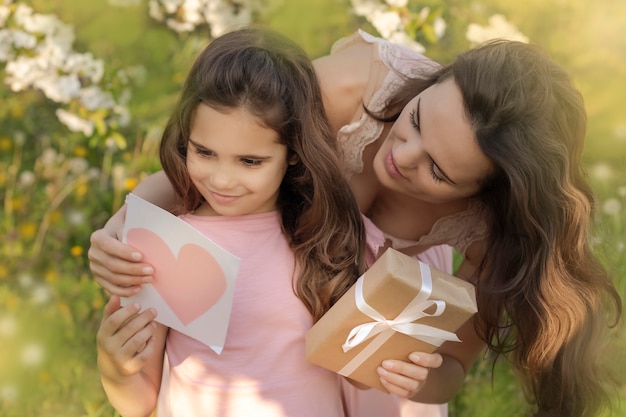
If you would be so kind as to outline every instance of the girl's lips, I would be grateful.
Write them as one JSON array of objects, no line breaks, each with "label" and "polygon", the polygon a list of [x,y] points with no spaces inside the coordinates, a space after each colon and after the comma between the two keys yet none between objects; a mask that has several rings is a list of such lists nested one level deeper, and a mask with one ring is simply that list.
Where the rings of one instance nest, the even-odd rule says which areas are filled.
[{"label": "girl's lips", "polygon": [[390,150],[387,155],[386,159],[385,160],[385,165],[388,173],[392,178],[399,179],[406,179],[398,169],[393,159],[393,155],[391,150]]},{"label": "girl's lips", "polygon": [[212,199],[219,204],[228,204],[232,203],[238,199],[240,197],[236,196],[230,196],[221,194],[216,192],[210,191]]}]

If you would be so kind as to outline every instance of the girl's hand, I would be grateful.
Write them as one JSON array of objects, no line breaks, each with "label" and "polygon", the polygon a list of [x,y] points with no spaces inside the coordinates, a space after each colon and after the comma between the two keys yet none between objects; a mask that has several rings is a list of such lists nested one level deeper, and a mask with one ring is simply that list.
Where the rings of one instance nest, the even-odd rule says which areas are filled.
[{"label": "girl's hand", "polygon": [[96,337],[98,349],[98,360],[102,371],[107,372],[109,377],[116,375],[121,377],[135,374],[141,370],[155,351],[155,344],[153,335],[158,325],[153,321],[157,314],[153,308],[140,313],[140,306],[135,302],[121,308],[119,297],[113,295],[105,307],[102,321]]},{"label": "girl's hand", "polygon": [[91,245],[88,252],[91,272],[98,284],[111,293],[115,295],[128,297],[139,292],[142,284],[152,282],[153,268],[148,264],[141,262],[142,254],[131,246],[118,241],[123,225],[123,219],[120,223],[112,218],[105,227],[92,233],[90,241]]},{"label": "girl's hand", "polygon": [[403,398],[411,398],[420,390],[426,381],[430,368],[437,368],[441,366],[443,362],[442,356],[437,353],[430,353],[414,352],[409,355],[410,362],[395,360],[385,360],[377,369],[382,385],[391,393]]}]

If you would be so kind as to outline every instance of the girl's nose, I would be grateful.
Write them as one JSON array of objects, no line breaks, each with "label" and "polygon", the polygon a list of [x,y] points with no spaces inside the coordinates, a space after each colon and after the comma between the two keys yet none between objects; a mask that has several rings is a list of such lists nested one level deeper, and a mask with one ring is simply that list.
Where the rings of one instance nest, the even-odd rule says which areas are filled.
[{"label": "girl's nose", "polygon": [[209,179],[211,186],[219,190],[225,190],[234,187],[236,181],[232,171],[228,168],[221,165],[219,167],[215,167],[215,170],[210,174]]}]

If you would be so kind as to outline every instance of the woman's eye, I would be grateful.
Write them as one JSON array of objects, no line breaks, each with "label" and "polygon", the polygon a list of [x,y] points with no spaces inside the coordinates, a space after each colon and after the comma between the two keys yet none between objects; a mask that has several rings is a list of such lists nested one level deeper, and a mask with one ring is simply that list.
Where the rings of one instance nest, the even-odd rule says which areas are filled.
[{"label": "woman's eye", "polygon": [[443,181],[444,179],[437,175],[434,168],[434,162],[432,161],[430,161],[429,166],[429,170],[432,177],[435,181],[435,182],[439,183]]},{"label": "woman's eye", "polygon": [[409,117],[411,125],[419,132],[420,130],[420,128],[416,120],[416,110],[411,110],[409,114]]}]

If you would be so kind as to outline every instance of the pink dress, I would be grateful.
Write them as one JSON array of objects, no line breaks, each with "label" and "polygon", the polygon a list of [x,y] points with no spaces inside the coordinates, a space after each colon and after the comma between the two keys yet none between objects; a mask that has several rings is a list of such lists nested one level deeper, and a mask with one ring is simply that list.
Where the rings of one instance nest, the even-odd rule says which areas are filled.
[{"label": "pink dress", "polygon": [[[388,246],[398,249],[418,245],[430,248],[416,255],[418,259],[448,273],[452,271],[452,246],[462,255],[472,242],[482,239],[486,236],[486,228],[485,215],[479,202],[471,201],[466,211],[439,219],[434,225],[429,234],[423,236],[417,241],[409,241],[397,238],[385,233],[364,215],[367,237],[367,257],[369,265],[375,260],[381,248]],[[360,30],[351,36],[337,41],[333,46],[330,54],[359,43],[375,43],[377,48],[370,71],[370,84],[366,89],[366,96],[370,97],[366,105],[372,111],[382,110],[386,100],[402,86],[402,79],[399,74],[410,77],[421,77],[439,68],[437,63],[416,52],[376,37]],[[344,380],[342,384],[343,393],[348,415],[352,417],[447,417],[447,405],[423,404],[401,399],[374,389],[368,390],[358,390]],[[362,111],[353,117],[353,122],[341,128],[338,133],[338,140],[344,154],[345,168],[346,175],[350,176],[361,172],[363,168],[362,154],[365,147],[376,140],[382,134],[383,124],[375,120]],[[380,79],[384,80],[381,85],[376,87]]]},{"label": "pink dress", "polygon": [[188,417],[344,417],[340,393],[340,378],[334,373],[309,363],[305,359],[305,333],[312,325],[312,316],[293,290],[294,257],[281,230],[278,212],[242,216],[207,216],[186,215],[181,217],[216,243],[241,259],[240,268],[236,281],[233,308],[223,352],[219,355],[203,344],[174,330],[169,331],[166,343],[166,364],[157,409],[157,417],[183,416]]}]

